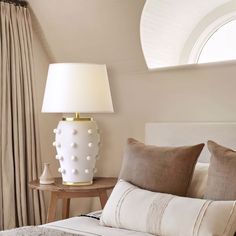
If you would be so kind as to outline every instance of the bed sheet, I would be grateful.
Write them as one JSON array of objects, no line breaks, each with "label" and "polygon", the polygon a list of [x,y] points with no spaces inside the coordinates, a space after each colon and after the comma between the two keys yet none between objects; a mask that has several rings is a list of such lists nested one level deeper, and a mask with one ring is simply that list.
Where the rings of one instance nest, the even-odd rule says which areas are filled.
[{"label": "bed sheet", "polygon": [[151,236],[151,234],[146,233],[127,230],[108,227],[106,227],[99,225],[99,220],[89,217],[79,216],[81,217],[74,217],[67,219],[50,223],[43,225],[43,227],[47,227],[52,229],[66,231],[64,232],[71,233],[86,236]]}]

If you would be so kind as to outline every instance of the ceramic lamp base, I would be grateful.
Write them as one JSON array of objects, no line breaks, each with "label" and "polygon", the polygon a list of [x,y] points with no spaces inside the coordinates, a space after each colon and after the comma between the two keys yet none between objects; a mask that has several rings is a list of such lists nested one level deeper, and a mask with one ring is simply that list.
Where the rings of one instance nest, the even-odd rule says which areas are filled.
[{"label": "ceramic lamp base", "polygon": [[92,184],[94,174],[96,171],[95,165],[99,150],[100,138],[97,126],[95,121],[91,120],[76,120],[74,121],[60,121],[58,125],[57,129],[54,130],[56,137],[55,142],[52,144],[56,147],[57,151],[56,159],[59,159],[60,165],[59,172],[62,174],[63,184],[68,185],[88,185]]}]

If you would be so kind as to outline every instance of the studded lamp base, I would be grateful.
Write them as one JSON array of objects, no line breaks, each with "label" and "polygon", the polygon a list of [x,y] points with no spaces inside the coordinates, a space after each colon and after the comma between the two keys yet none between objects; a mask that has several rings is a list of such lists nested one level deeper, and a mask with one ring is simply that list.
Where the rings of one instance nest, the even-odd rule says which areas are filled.
[{"label": "studded lamp base", "polygon": [[62,174],[63,184],[72,185],[85,185],[92,184],[93,176],[96,171],[95,165],[98,158],[99,147],[100,139],[97,126],[95,121],[91,120],[92,121],[60,121],[57,128],[54,131],[56,138],[53,144],[56,148],[57,152],[56,159],[58,159],[60,163],[60,167],[58,171]]}]

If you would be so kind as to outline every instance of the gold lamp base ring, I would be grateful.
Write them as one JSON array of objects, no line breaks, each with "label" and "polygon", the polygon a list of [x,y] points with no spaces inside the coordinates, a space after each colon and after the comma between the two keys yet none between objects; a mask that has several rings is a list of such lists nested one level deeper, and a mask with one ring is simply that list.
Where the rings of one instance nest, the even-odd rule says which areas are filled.
[{"label": "gold lamp base ring", "polygon": [[81,186],[92,185],[93,183],[93,181],[85,182],[69,182],[63,181],[63,185],[74,186]]}]

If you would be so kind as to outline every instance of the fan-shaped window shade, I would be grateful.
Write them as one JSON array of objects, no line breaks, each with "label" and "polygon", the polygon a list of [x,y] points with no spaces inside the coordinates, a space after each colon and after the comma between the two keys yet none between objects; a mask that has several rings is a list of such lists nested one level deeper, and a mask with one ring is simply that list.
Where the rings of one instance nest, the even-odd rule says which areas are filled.
[{"label": "fan-shaped window shade", "polygon": [[[171,0],[147,0],[142,13],[140,25],[140,35],[143,52],[148,68],[151,69],[174,66],[184,64],[194,63],[189,60],[189,56],[196,40],[197,40],[202,31],[197,35],[196,34],[195,29],[206,29],[201,25],[199,26],[202,20],[208,16],[212,12],[224,5],[234,2],[234,7],[236,10],[236,1],[222,0],[177,0],[179,1]],[[205,23],[209,23],[209,19],[207,19]]]}]

